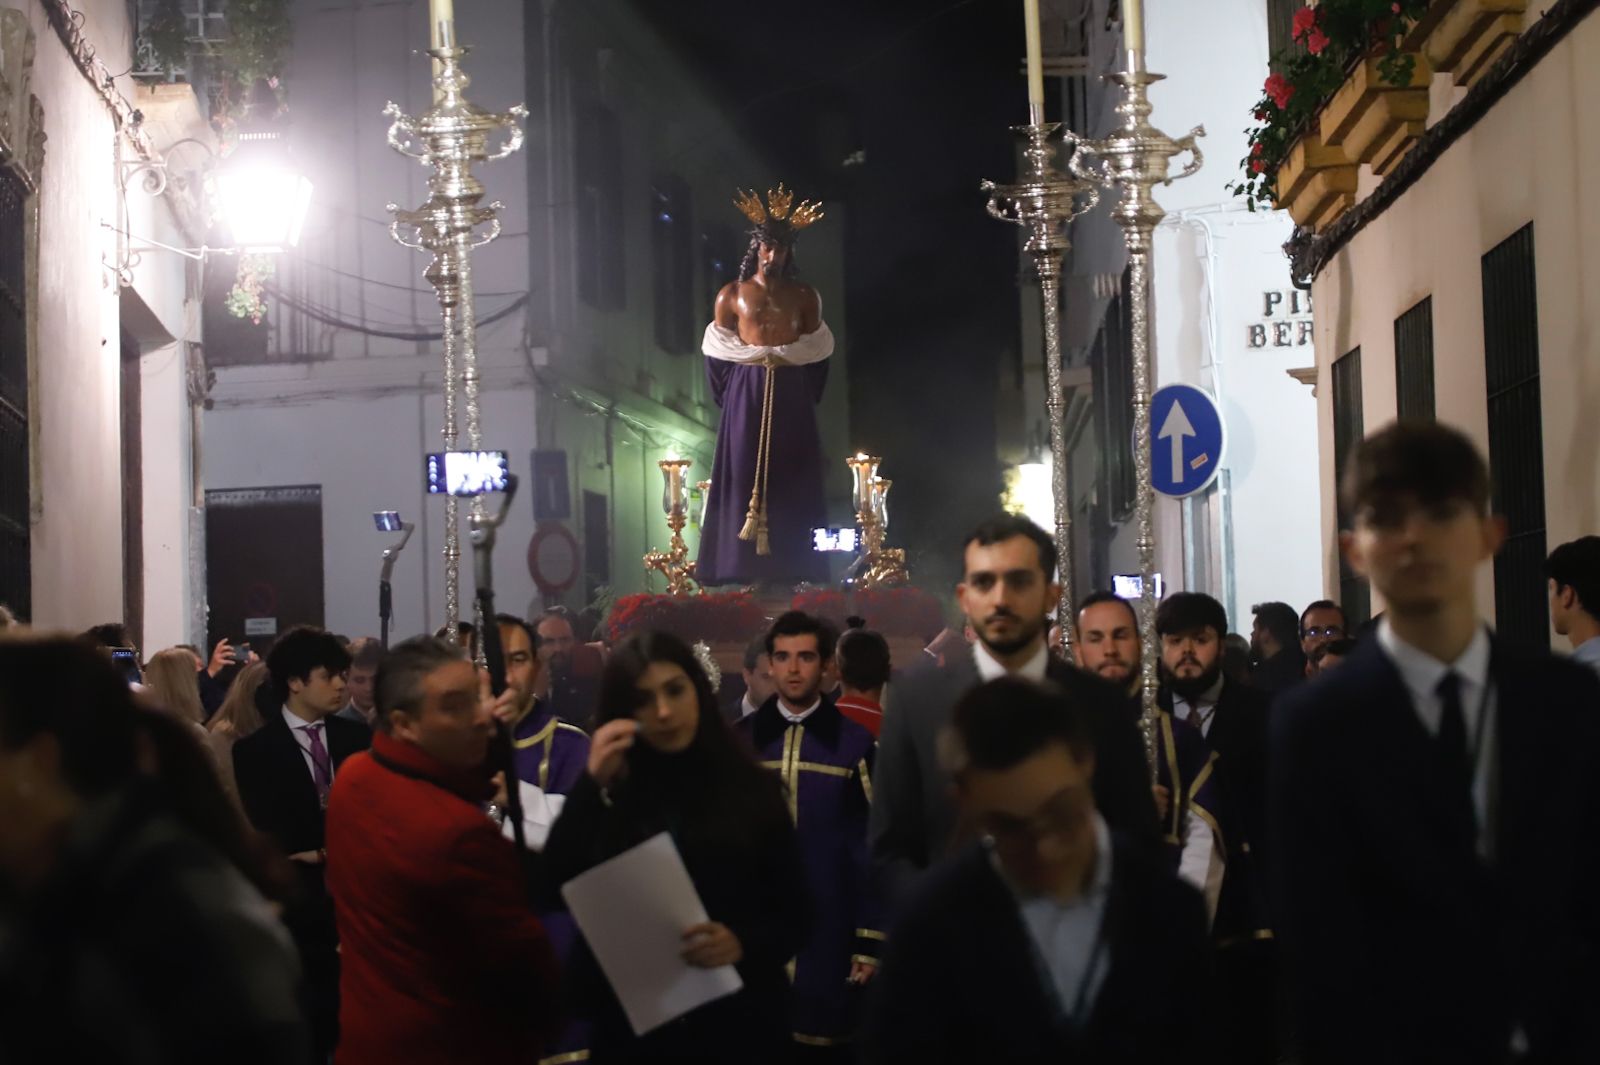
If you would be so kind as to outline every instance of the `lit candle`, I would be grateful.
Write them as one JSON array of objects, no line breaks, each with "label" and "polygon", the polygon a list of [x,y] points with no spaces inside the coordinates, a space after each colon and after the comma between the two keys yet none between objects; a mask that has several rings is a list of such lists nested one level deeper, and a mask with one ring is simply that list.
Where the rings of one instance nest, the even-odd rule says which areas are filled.
[{"label": "lit candle", "polygon": [[1028,89],[1030,124],[1041,125],[1044,121],[1044,85],[1042,63],[1042,47],[1039,8],[1039,0],[1024,0]]},{"label": "lit candle", "polygon": [[1123,0],[1123,17],[1124,43],[1129,56],[1129,70],[1137,72],[1143,72],[1145,47],[1143,23],[1143,0]]}]

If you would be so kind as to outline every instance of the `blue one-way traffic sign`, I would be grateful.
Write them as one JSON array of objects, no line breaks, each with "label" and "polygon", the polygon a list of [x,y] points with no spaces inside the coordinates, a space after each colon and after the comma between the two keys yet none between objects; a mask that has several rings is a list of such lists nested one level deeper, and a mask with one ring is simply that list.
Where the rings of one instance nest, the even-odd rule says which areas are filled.
[{"label": "blue one-way traffic sign", "polygon": [[1151,399],[1152,480],[1155,491],[1174,498],[1186,497],[1205,489],[1218,474],[1224,439],[1223,425],[1216,403],[1209,394],[1195,387],[1180,384],[1163,387]]}]

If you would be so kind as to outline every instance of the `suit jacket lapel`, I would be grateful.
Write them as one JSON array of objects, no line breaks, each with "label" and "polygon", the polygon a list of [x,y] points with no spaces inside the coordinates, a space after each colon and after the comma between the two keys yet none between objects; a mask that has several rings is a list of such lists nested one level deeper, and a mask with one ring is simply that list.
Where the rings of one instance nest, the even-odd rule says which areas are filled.
[{"label": "suit jacket lapel", "polygon": [[314,812],[320,814],[321,805],[311,771],[307,766],[304,751],[299,740],[280,714],[276,722],[269,723],[269,728],[276,727],[272,734],[277,751],[276,758],[282,768],[286,798],[290,798],[299,808],[293,815],[297,820]]}]

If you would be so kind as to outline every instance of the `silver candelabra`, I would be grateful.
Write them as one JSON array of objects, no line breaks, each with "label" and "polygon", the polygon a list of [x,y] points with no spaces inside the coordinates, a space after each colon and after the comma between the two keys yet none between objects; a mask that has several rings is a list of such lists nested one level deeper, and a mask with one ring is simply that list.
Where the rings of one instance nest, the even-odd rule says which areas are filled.
[{"label": "silver candelabra", "polygon": [[[1197,173],[1204,161],[1195,139],[1204,135],[1204,127],[1195,127],[1188,135],[1175,140],[1151,125],[1148,86],[1164,77],[1145,70],[1141,51],[1129,52],[1129,70],[1107,78],[1123,88],[1123,101],[1115,108],[1121,123],[1106,139],[1082,141],[1070,164],[1077,177],[1121,192],[1112,216],[1122,230],[1129,256],[1130,310],[1133,363],[1133,407],[1137,496],[1136,500],[1137,546],[1142,580],[1138,614],[1141,634],[1142,709],[1140,726],[1150,769],[1154,776],[1157,756],[1157,701],[1159,648],[1155,628],[1156,617],[1154,514],[1150,401],[1153,389],[1152,326],[1149,310],[1149,270],[1153,233],[1166,213],[1153,197],[1154,186]],[[1192,158],[1179,174],[1170,174],[1171,159],[1187,152]]]},{"label": "silver candelabra", "polygon": [[[460,65],[470,49],[455,45],[453,22],[439,22],[438,45],[427,52],[435,61],[434,106],[415,118],[390,101],[382,113],[393,120],[387,136],[390,147],[430,168],[428,201],[414,211],[387,204],[394,217],[389,230],[398,243],[434,256],[424,275],[435,289],[442,317],[444,406],[443,447],[455,451],[458,441],[458,391],[465,410],[467,446],[474,451],[482,447],[471,252],[493,241],[500,234],[499,202],[482,203],[486,190],[473,174],[475,164],[504,158],[521,148],[526,107],[518,105],[502,113],[487,112],[463,96],[470,81]],[[458,623],[460,546],[457,498],[452,495],[445,500],[446,627],[453,637]],[[486,519],[482,497],[472,498],[473,521]],[[499,131],[505,139],[491,152],[488,140]]]},{"label": "silver candelabra", "polygon": [[1060,273],[1065,253],[1071,248],[1067,229],[1073,219],[1093,208],[1100,198],[1097,185],[1075,170],[1063,173],[1051,163],[1056,150],[1051,138],[1060,130],[1062,144],[1076,152],[1077,137],[1059,123],[1037,123],[1012,128],[1027,137],[1024,172],[1020,183],[1002,186],[986,180],[981,188],[991,194],[987,207],[990,216],[1023,227],[1027,237],[1024,247],[1033,259],[1040,285],[1043,316],[1047,383],[1047,409],[1051,442],[1055,532],[1060,578],[1058,646],[1064,655],[1069,651],[1071,613],[1075,599],[1072,574],[1071,502],[1068,493],[1068,461],[1064,423],[1065,413],[1060,336]]}]

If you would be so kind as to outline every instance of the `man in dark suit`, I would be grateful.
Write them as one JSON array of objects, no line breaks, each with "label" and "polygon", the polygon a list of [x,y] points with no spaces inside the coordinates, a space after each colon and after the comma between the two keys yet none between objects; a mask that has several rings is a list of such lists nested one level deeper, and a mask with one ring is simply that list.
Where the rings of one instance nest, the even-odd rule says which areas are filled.
[{"label": "man in dark suit", "polygon": [[1478,569],[1502,545],[1504,526],[1489,513],[1489,475],[1483,459],[1465,435],[1437,423],[1399,422],[1366,439],[1347,462],[1342,492],[1354,526],[1341,536],[1347,560],[1382,594],[1388,609],[1374,639],[1363,641],[1342,665],[1288,696],[1274,708],[1270,794],[1274,912],[1288,962],[1301,1061],[1308,1063],[1600,1062],[1600,915],[1593,898],[1600,876],[1600,794],[1593,777],[1600,684],[1582,667],[1492,636],[1479,617],[1475,596]]},{"label": "man in dark suit", "polygon": [[1055,683],[1084,714],[1098,755],[1093,785],[1097,807],[1113,828],[1155,849],[1160,835],[1150,774],[1136,725],[1125,712],[1124,697],[1115,686],[1052,658],[1045,643],[1049,612],[1059,601],[1055,545],[1047,533],[1025,518],[1007,515],[988,521],[969,536],[964,549],[964,578],[956,593],[978,641],[967,651],[957,647],[939,667],[915,671],[892,687],[881,733],[870,828],[874,864],[892,902],[905,896],[915,878],[971,833],[961,830],[937,748],[960,695],[982,682],[1008,675]]},{"label": "man in dark suit", "polygon": [[916,886],[891,936],[869,1012],[866,1060],[879,1065],[1003,1062],[1009,1065],[1077,1061],[1111,1065],[1208,1060],[1209,954],[1201,896],[1164,869],[1162,857],[1114,832],[1095,809],[1091,780],[1099,773],[1089,726],[1079,706],[1058,690],[1013,677],[992,681],[966,693],[956,708],[947,751],[963,815],[982,830],[983,838],[943,862]]},{"label": "man in dark suit", "polygon": [[1213,928],[1221,992],[1214,1024],[1230,1063],[1269,1065],[1277,1060],[1279,1014],[1275,989],[1276,955],[1265,898],[1264,872],[1259,860],[1265,834],[1266,753],[1268,696],[1223,674],[1222,640],[1228,630],[1226,611],[1216,599],[1201,593],[1179,592],[1169,595],[1158,608],[1156,626],[1161,645],[1162,688],[1157,698],[1163,709],[1200,730],[1216,757],[1214,772],[1226,824],[1226,860]]},{"label": "man in dark suit", "polygon": [[298,626],[279,636],[266,660],[269,678],[257,697],[264,724],[257,732],[235,743],[232,754],[238,794],[250,822],[286,855],[296,871],[298,893],[284,913],[284,920],[299,947],[305,976],[308,1014],[319,1054],[329,1052],[337,1041],[338,985],[337,939],[331,903],[323,880],[326,861],[324,819],[327,797],[338,769],[347,757],[370,746],[371,731],[364,725],[336,716],[348,697],[345,676],[351,657],[336,637],[319,629]]}]

